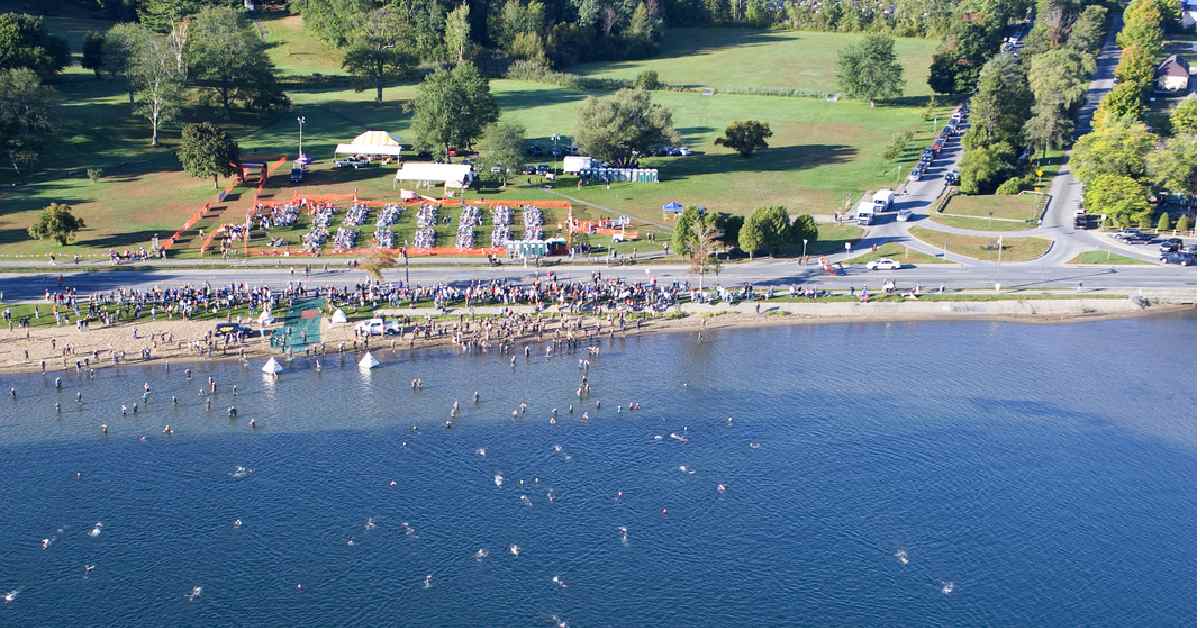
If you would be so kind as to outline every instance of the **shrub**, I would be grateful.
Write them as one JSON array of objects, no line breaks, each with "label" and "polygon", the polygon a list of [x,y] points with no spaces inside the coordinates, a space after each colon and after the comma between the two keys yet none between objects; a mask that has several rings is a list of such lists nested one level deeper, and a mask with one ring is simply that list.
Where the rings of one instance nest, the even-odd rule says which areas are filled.
[{"label": "shrub", "polygon": [[1157,224],[1157,230],[1160,232],[1165,232],[1170,230],[1170,218],[1167,212],[1161,212],[1158,219]]},{"label": "shrub", "polygon": [[1189,217],[1185,214],[1179,218],[1176,224],[1176,230],[1182,233],[1187,233],[1190,229]]},{"label": "shrub", "polygon": [[662,84],[656,71],[652,70],[646,70],[638,74],[633,84],[635,88],[647,90],[655,90],[661,88]]},{"label": "shrub", "polygon": [[996,189],[995,193],[1001,195],[1013,195],[1017,194],[1021,191],[1023,180],[1019,177],[1012,177],[1000,184]]},{"label": "shrub", "polygon": [[92,183],[97,183],[103,176],[103,170],[99,168],[88,168],[86,172],[87,176]]}]

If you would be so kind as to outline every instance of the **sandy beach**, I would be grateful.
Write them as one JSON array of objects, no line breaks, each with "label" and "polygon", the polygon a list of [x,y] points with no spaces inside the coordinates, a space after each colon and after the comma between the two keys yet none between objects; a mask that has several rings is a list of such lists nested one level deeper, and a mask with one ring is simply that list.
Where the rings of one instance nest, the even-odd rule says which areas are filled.
[{"label": "sandy beach", "polygon": [[[670,331],[698,331],[773,325],[861,322],[888,322],[979,319],[1039,323],[1060,323],[1196,310],[1193,303],[1157,303],[1144,308],[1126,299],[1068,299],[1033,301],[873,303],[769,303],[757,309],[750,302],[731,306],[686,305],[678,310],[626,323],[623,329],[598,315],[542,313],[547,325],[541,334],[506,339],[515,343],[632,335]],[[0,332],[0,373],[58,371],[79,368],[103,368],[118,365],[222,359],[249,359],[281,354],[270,346],[268,338],[251,338],[242,343],[228,343],[212,334],[215,321],[161,320],[79,329],[73,326],[39,327]],[[322,320],[320,342],[308,347],[310,355],[367,349],[411,349],[455,345],[455,333],[461,331],[455,318],[442,319],[429,337],[408,331],[397,337],[356,338],[353,324],[332,325],[327,317]],[[482,320],[496,314],[488,308],[450,308],[444,314],[461,315],[466,320]],[[414,322],[424,321],[431,310],[385,310],[378,313],[386,317],[407,317]],[[461,334],[460,339],[478,340],[480,328],[477,323]]]}]

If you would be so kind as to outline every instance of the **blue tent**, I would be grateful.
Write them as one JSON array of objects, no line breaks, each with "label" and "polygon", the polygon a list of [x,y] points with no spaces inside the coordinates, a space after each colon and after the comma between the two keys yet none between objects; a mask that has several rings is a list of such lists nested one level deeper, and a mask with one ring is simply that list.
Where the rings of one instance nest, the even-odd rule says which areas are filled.
[{"label": "blue tent", "polygon": [[664,214],[679,214],[683,212],[684,207],[681,203],[673,201],[663,205],[662,208]]}]

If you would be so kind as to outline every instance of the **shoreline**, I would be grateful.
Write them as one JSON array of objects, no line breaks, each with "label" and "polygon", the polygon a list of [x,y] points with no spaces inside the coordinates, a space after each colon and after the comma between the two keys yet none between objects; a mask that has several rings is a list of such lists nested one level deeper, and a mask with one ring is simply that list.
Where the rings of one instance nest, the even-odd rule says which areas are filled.
[{"label": "shoreline", "polygon": [[[1133,318],[1173,313],[1196,312],[1196,303],[1157,303],[1143,307],[1128,299],[1078,299],[978,302],[962,301],[879,303],[769,303],[757,313],[751,303],[728,305],[686,304],[675,311],[635,321],[621,329],[604,326],[604,317],[592,314],[565,314],[551,308],[544,312],[550,322],[559,321],[558,329],[548,328],[544,336],[529,336],[507,339],[513,345],[571,339],[583,342],[602,337],[626,337],[665,332],[690,332],[810,324],[970,321],[986,320],[1013,323],[1055,324]],[[82,331],[73,326],[31,328],[0,332],[0,374],[41,373],[44,359],[46,373],[73,370],[77,360],[84,369],[232,360],[247,360],[286,356],[286,352],[270,348],[267,338],[252,338],[241,344],[227,346],[205,338],[218,321],[163,320],[150,322],[127,323]],[[456,346],[452,322],[443,320],[445,333],[422,339],[407,331],[400,337],[377,337],[365,344],[355,339],[353,324],[332,325],[324,316],[320,324],[323,353],[310,344],[311,350],[291,353],[292,358],[319,357],[344,351],[357,352],[366,349],[398,351]],[[394,310],[383,308],[376,313],[382,316],[408,316],[417,321],[430,314],[430,310]],[[451,308],[444,313],[476,321],[493,316],[492,312]],[[582,323],[587,333],[575,338],[567,323]],[[151,358],[141,359],[142,349],[150,349]],[[468,338],[478,339],[473,329]],[[117,363],[112,356],[124,355]]]}]

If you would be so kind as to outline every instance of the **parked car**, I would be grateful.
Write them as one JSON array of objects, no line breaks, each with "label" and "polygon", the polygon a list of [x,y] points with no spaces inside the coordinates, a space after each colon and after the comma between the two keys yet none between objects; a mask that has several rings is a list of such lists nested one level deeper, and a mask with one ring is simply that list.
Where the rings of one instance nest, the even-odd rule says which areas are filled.
[{"label": "parked car", "polygon": [[958,170],[953,170],[944,174],[944,179],[947,185],[958,185],[960,182],[960,174]]},{"label": "parked car", "polygon": [[1179,251],[1183,246],[1183,240],[1179,238],[1169,238],[1160,242],[1159,249],[1161,253],[1166,253]]},{"label": "parked car", "polygon": [[431,152],[426,150],[418,151],[416,155],[417,160],[425,161],[429,161],[433,159],[433,156]]},{"label": "parked car", "polygon": [[370,166],[371,164],[370,160],[366,158],[356,157],[352,157],[347,159],[337,160],[334,163],[335,168],[352,168],[357,169]]},{"label": "parked car", "polygon": [[1160,262],[1164,264],[1186,266],[1191,266],[1196,264],[1196,254],[1176,251],[1163,254],[1160,258]]},{"label": "parked car", "polygon": [[1132,241],[1144,238],[1145,236],[1140,230],[1133,228],[1126,228],[1112,234],[1113,239],[1125,241]]},{"label": "parked car", "polygon": [[903,266],[898,262],[890,258],[880,258],[869,262],[868,262],[866,266],[868,270],[896,270],[901,268]]}]

